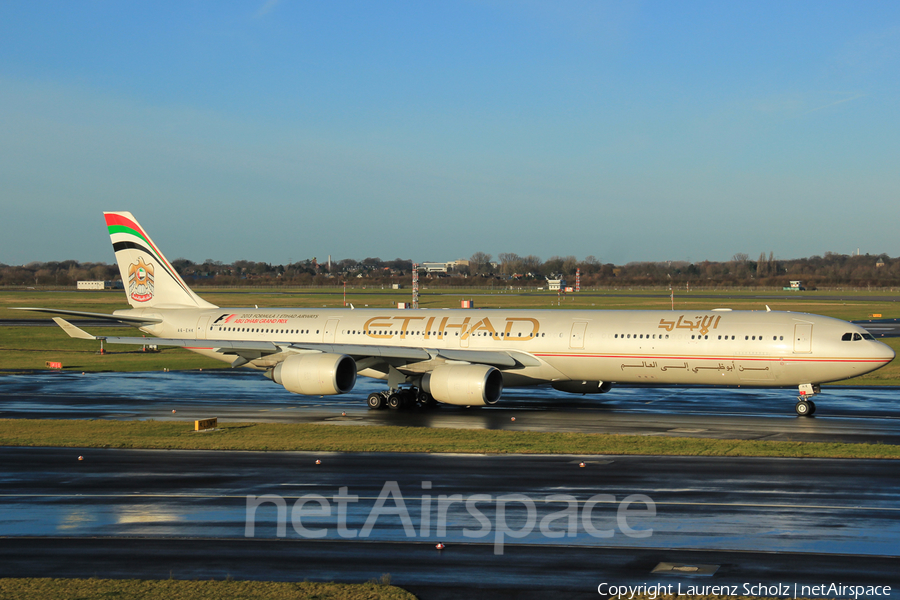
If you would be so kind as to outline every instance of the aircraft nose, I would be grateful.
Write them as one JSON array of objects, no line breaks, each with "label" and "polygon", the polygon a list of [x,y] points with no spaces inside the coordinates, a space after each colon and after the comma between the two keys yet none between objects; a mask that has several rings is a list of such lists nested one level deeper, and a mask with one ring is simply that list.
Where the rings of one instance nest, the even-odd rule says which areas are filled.
[{"label": "aircraft nose", "polygon": [[896,353],[891,347],[884,343],[880,342],[882,354],[884,358],[888,361],[894,360]]}]

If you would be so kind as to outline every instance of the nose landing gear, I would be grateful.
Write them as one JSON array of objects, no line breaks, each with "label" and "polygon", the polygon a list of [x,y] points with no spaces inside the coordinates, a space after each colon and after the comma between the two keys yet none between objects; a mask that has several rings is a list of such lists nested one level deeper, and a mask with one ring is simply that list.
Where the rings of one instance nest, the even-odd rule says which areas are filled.
[{"label": "nose landing gear", "polygon": [[795,410],[798,416],[810,416],[815,413],[816,407],[813,401],[802,398],[795,404]]},{"label": "nose landing gear", "polygon": [[816,410],[816,405],[811,399],[814,395],[819,394],[821,390],[819,385],[807,384],[799,385],[799,394],[798,401],[795,406],[795,410],[798,416],[812,416]]}]

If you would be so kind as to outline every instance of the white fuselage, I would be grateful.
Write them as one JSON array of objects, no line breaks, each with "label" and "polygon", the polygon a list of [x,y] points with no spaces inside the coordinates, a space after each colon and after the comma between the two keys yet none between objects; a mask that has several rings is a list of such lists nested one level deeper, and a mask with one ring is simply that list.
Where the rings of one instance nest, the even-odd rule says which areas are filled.
[{"label": "white fuselage", "polygon": [[[600,382],[780,387],[834,381],[865,374],[889,363],[895,352],[856,325],[838,319],[801,313],[757,311],[481,310],[447,309],[405,310],[379,309],[259,309],[251,308],[173,309],[156,308],[120,311],[116,314],[162,317],[163,323],[142,328],[146,333],[160,337],[196,339],[198,343],[192,350],[229,362],[234,358],[217,351],[216,340],[271,342],[279,346],[314,344],[334,345],[335,353],[356,346],[424,349],[435,355],[441,350],[474,350],[509,353],[519,364],[502,372],[505,387],[560,382]],[[383,372],[361,369],[359,375],[384,378]],[[416,373],[415,363],[402,368]],[[266,369],[268,362],[248,365]]]}]

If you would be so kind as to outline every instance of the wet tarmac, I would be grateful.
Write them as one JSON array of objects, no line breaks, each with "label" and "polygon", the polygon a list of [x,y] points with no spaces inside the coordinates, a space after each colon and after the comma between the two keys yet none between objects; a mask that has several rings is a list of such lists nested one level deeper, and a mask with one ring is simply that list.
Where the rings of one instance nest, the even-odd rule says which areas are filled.
[{"label": "wet tarmac", "polygon": [[[515,456],[214,452],[31,448],[0,448],[0,575],[209,578],[279,580],[366,581],[390,572],[391,580],[424,599],[481,598],[598,597],[597,585],[738,585],[813,585],[892,585],[891,597],[900,597],[900,461],[614,456]],[[433,410],[369,411],[364,396],[383,384],[362,379],[351,395],[321,398],[295,396],[251,371],[86,374],[58,372],[0,376],[0,418],[191,419],[216,416],[225,421],[319,422],[353,426],[388,424],[417,426],[628,433],[756,439],[846,440],[900,443],[900,390],[893,388],[829,388],[817,398],[817,417],[800,419],[793,414],[794,390],[617,387],[604,396],[574,396],[548,389],[508,390],[498,406],[478,409],[443,406]],[[651,572],[662,563],[683,563],[679,571]],[[840,593],[809,593],[813,596],[847,597]],[[703,565],[713,565],[714,573],[705,577]]]},{"label": "wet tarmac", "polygon": [[[900,506],[900,463],[893,461],[679,457],[485,456],[460,455],[209,452],[81,449],[0,448],[0,555],[0,577],[15,574],[125,576],[226,577],[284,580],[365,581],[389,572],[393,582],[432,599],[450,587],[471,598],[488,590],[557,592],[595,594],[597,584],[804,584],[854,581],[867,585],[900,585]],[[722,571],[701,582],[683,575],[650,572],[663,562],[714,565]]]},{"label": "wet tarmac", "polygon": [[824,393],[816,397],[816,417],[797,418],[793,408],[797,396],[794,389],[661,388],[618,386],[605,395],[579,396],[544,388],[506,390],[497,406],[470,409],[445,405],[432,410],[372,411],[365,406],[366,394],[384,388],[381,382],[361,378],[352,393],[340,396],[312,397],[291,394],[254,371],[215,370],[211,371],[132,373],[41,372],[33,374],[0,376],[0,418],[79,418],[183,420],[217,417],[224,422],[246,421],[414,426],[684,436],[735,439],[900,443],[900,389],[894,387],[824,388]]}]

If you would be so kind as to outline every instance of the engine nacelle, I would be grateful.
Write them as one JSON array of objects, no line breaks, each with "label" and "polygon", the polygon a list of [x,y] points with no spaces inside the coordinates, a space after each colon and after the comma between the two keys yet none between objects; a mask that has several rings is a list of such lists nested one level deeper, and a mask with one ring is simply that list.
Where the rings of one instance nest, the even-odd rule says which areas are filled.
[{"label": "engine nacelle", "polygon": [[612,384],[611,382],[593,381],[558,381],[551,384],[554,389],[568,393],[581,394],[601,394],[610,391]]},{"label": "engine nacelle", "polygon": [[350,356],[325,353],[296,354],[289,356],[274,368],[271,375],[272,380],[284,386],[289,392],[306,395],[330,395],[346,393],[352,390],[356,382],[357,370],[355,362]]},{"label": "engine nacelle", "polygon": [[485,365],[463,364],[445,364],[437,367],[432,371],[424,376],[422,380],[422,389],[430,394],[438,401],[449,404],[468,406],[476,406],[493,405],[499,400],[503,387],[502,373],[496,368]]}]

